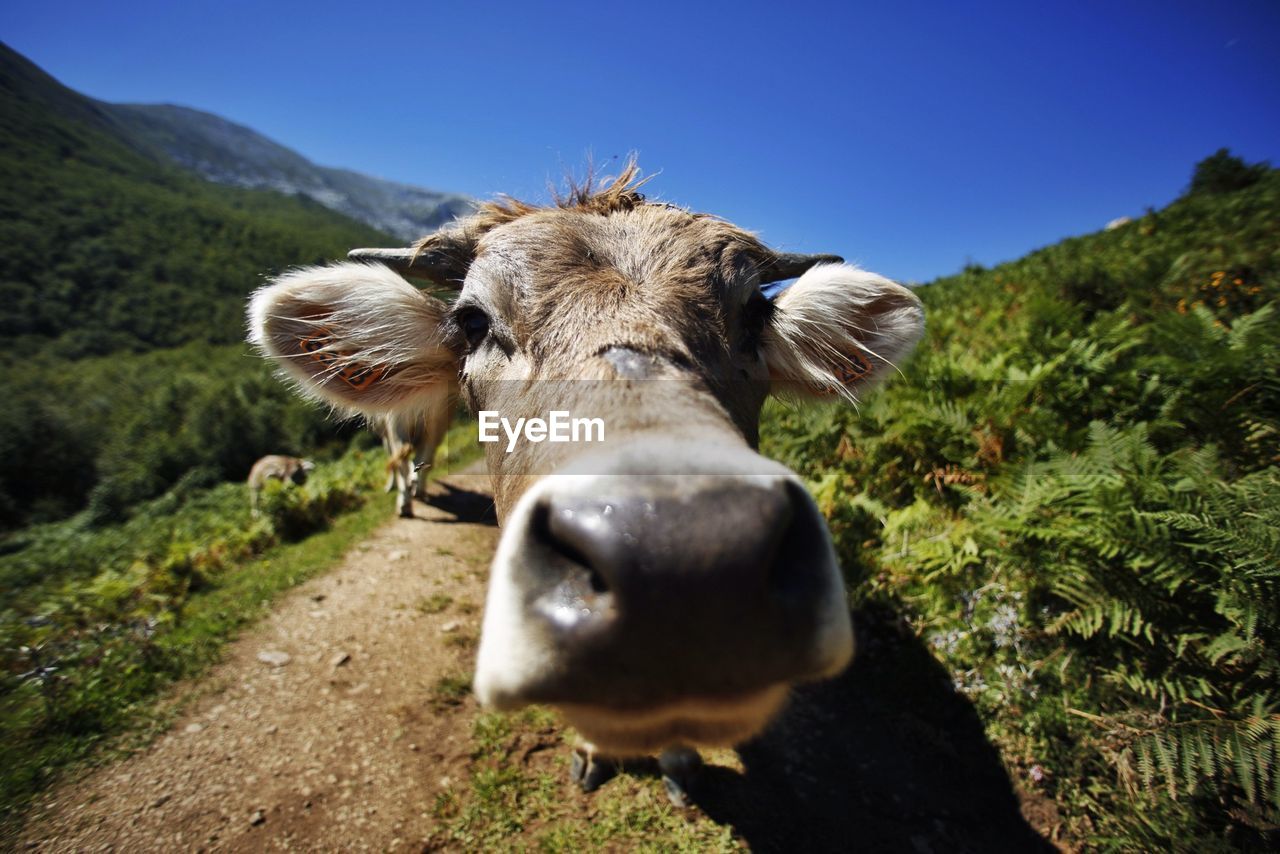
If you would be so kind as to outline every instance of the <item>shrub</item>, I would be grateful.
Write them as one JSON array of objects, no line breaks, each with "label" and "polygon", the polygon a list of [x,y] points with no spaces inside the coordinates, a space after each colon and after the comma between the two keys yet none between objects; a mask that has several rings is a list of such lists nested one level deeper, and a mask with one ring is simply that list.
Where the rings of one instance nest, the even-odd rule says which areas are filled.
[{"label": "shrub", "polygon": [[1188,191],[1190,193],[1218,194],[1235,192],[1254,185],[1266,177],[1270,167],[1265,163],[1247,164],[1240,158],[1230,154],[1228,149],[1222,148],[1197,164]]}]

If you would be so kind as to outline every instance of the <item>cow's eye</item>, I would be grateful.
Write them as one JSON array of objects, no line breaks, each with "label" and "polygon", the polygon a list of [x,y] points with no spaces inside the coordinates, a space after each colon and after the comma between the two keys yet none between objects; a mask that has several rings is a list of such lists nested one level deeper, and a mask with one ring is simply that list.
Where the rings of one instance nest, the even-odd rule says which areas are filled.
[{"label": "cow's eye", "polygon": [[743,309],[743,334],[741,348],[745,353],[755,353],[759,350],[764,329],[772,317],[775,305],[757,290],[748,300]]},{"label": "cow's eye", "polygon": [[489,317],[482,311],[475,308],[469,308],[458,319],[458,324],[466,341],[469,350],[474,350],[481,344],[488,333],[490,326]]}]

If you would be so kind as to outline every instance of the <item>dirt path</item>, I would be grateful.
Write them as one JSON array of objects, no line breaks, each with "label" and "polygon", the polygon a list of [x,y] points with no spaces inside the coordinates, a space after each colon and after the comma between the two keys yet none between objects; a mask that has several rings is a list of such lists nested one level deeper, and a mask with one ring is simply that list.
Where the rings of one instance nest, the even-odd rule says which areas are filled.
[{"label": "dirt path", "polygon": [[431,702],[441,703],[441,679],[469,676],[482,609],[487,561],[497,536],[486,494],[489,480],[482,475],[455,475],[431,486],[434,506],[416,505],[417,519],[395,519],[350,552],[338,568],[291,591],[271,614],[230,646],[225,660],[204,681],[205,690],[167,734],[145,751],[56,790],[37,807],[23,841],[42,850],[103,850],[126,851],[322,849],[327,850],[389,850],[419,848],[431,832],[430,806],[438,792],[467,776],[470,719],[432,712]]}]

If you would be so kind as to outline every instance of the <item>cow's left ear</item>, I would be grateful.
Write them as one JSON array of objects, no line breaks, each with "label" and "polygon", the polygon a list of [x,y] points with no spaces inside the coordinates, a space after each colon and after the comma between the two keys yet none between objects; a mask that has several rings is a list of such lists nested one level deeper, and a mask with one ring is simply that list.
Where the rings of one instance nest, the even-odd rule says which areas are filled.
[{"label": "cow's left ear", "polygon": [[774,299],[776,308],[763,336],[764,352],[770,371],[773,394],[812,399],[853,399],[883,377],[910,353],[924,332],[924,312],[920,300],[908,289],[885,278],[847,264],[824,264],[813,267]]},{"label": "cow's left ear", "polygon": [[443,340],[442,321],[447,310],[446,304],[421,292],[382,264],[343,263],[290,271],[253,294],[249,306],[250,341],[275,362],[304,395],[327,403],[340,410],[371,415],[428,408],[449,392],[458,372],[456,356]]}]

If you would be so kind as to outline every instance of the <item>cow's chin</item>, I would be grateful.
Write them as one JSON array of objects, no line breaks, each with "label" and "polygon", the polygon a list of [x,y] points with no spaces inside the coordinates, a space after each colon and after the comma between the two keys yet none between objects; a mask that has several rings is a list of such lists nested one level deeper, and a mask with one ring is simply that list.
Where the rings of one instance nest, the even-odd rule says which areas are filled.
[{"label": "cow's chin", "polygon": [[730,697],[689,698],[655,707],[639,709],[618,709],[594,705],[556,704],[568,723],[596,750],[605,755],[623,757],[651,754],[676,745],[703,747],[729,747],[740,744],[760,733],[780,711],[787,698],[789,686],[773,685],[757,691]]}]

